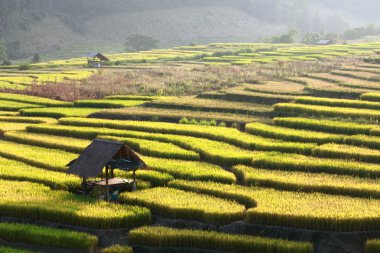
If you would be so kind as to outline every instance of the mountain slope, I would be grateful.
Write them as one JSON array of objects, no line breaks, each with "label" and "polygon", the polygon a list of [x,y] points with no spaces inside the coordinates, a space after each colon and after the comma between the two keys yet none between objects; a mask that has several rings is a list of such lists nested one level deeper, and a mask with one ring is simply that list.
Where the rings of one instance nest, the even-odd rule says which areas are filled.
[{"label": "mountain slope", "polygon": [[145,34],[160,40],[160,47],[169,47],[175,45],[183,45],[191,42],[200,43],[231,41],[253,41],[294,28],[300,30],[300,36],[306,33],[319,31],[341,33],[350,26],[380,22],[377,14],[380,10],[377,0],[346,0],[343,5],[341,0],[160,0],[26,0],[0,0],[0,41],[6,40],[9,58],[20,58],[37,53],[54,51],[58,49],[74,52],[76,46],[87,52],[86,48],[95,48],[101,51],[109,50],[110,45],[114,45],[115,51],[121,51],[127,37],[132,34]]},{"label": "mountain slope", "polygon": [[229,7],[185,7],[180,8],[157,10],[150,10],[131,13],[121,13],[113,15],[109,15],[89,20],[85,25],[86,35],[89,39],[99,39],[123,41],[129,34],[144,34],[149,35],[165,43],[169,41],[198,42],[202,40],[216,41],[231,40],[247,41],[256,39],[283,31],[286,27],[266,24],[260,21],[240,10]]}]

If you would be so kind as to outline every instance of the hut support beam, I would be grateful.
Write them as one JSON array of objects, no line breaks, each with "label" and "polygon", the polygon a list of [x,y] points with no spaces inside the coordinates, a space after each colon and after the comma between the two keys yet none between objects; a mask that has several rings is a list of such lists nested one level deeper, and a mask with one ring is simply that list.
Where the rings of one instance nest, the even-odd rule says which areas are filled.
[{"label": "hut support beam", "polygon": [[84,193],[87,193],[87,181],[85,177],[83,177],[82,180],[82,187],[84,191]]},{"label": "hut support beam", "polygon": [[107,164],[106,169],[106,179],[105,177],[106,181],[106,199],[109,203],[110,201],[110,195],[109,184],[108,180],[109,176],[109,167]]},{"label": "hut support beam", "polygon": [[136,170],[133,170],[133,181],[132,190],[133,192],[136,191],[137,187],[136,186]]}]

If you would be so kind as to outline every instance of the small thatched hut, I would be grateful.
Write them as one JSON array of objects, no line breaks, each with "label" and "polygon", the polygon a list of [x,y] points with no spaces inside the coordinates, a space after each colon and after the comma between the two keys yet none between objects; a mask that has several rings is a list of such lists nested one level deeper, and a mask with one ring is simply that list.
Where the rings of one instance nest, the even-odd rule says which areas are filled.
[{"label": "small thatched hut", "polygon": [[331,40],[320,40],[315,44],[318,45],[329,45],[333,44]]},{"label": "small thatched hut", "polygon": [[100,53],[90,53],[87,57],[88,65],[90,65],[92,67],[100,67],[105,63],[110,61],[111,60],[102,54]]},{"label": "small thatched hut", "polygon": [[135,173],[137,169],[145,169],[147,166],[125,143],[105,140],[95,139],[82,153],[78,158],[70,162],[67,166],[69,166],[67,173],[76,175],[83,178],[83,184],[86,185],[86,180],[89,178],[95,178],[102,174],[104,167],[105,169],[105,182],[98,185],[105,185],[107,188],[107,197],[109,200],[109,179],[114,178],[114,169],[119,169],[125,171],[133,171],[133,182],[135,188]]}]

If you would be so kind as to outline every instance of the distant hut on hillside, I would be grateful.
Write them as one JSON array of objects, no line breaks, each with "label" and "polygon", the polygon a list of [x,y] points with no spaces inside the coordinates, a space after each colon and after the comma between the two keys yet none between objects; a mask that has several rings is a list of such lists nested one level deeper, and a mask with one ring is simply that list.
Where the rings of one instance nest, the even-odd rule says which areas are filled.
[{"label": "distant hut on hillside", "polygon": [[315,44],[318,45],[331,45],[332,43],[332,41],[330,40],[320,40]]},{"label": "distant hut on hillside", "polygon": [[[135,190],[136,170],[147,168],[146,164],[140,159],[138,155],[133,152],[126,144],[119,142],[95,139],[82,153],[78,158],[70,162],[67,166],[70,166],[66,173],[77,175],[83,179],[82,187],[83,186],[86,192],[95,186],[104,187],[106,188],[106,199],[110,200],[110,190],[118,190],[128,184],[133,184],[132,189]],[[117,169],[129,172],[133,172],[133,180],[118,179],[114,177],[114,170]],[[102,173],[105,167],[104,180],[92,182],[86,181],[90,178],[94,178],[98,177],[104,173]]]},{"label": "distant hut on hillside", "polygon": [[101,67],[105,63],[110,61],[111,60],[102,54],[100,53],[90,53],[87,57],[88,65],[92,67]]}]

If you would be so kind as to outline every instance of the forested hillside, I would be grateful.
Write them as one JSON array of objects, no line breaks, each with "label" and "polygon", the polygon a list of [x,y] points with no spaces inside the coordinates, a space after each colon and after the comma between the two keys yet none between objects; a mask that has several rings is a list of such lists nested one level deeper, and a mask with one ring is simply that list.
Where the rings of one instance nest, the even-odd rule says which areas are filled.
[{"label": "forested hillside", "polygon": [[[351,23],[358,24],[367,20],[376,23],[379,6],[370,0],[364,4],[357,0],[345,1],[345,7],[342,7],[339,0],[323,1],[324,5],[315,0],[168,0],[39,0],[0,0],[0,43],[6,45],[8,57],[12,59],[26,57],[32,54],[63,49],[72,44],[86,48],[90,44],[95,44],[101,48],[104,45],[117,45],[121,50],[127,37],[132,34],[142,34],[150,36],[160,41],[162,47],[182,44],[197,43],[204,43],[216,41],[259,41],[271,35],[280,33],[296,27],[302,34],[321,31],[338,33],[348,28]],[[368,7],[374,12],[369,15],[363,15],[362,10]],[[340,12],[336,12],[338,3]]]}]

